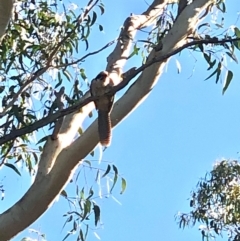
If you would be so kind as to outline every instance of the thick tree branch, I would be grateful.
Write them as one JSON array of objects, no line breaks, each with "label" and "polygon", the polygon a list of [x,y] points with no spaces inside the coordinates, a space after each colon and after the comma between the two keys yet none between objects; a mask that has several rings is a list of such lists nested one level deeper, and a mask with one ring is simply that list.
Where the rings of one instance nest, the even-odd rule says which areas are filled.
[{"label": "thick tree branch", "polygon": [[[78,129],[89,112],[93,108],[91,103],[82,108],[82,111],[84,108],[84,112],[80,112],[78,111],[74,113],[70,114],[65,118],[61,117],[59,120],[57,130],[58,134],[58,138],[54,142],[48,139],[44,146],[40,161],[39,160],[38,171],[36,177],[36,181],[40,179],[44,176],[48,174],[54,164],[57,157],[61,150],[72,142],[73,139],[76,135]],[[100,0],[89,0],[87,5],[82,14],[79,15],[77,19],[73,22],[75,26],[72,32],[67,33],[65,37],[62,41],[63,44],[68,38],[70,38],[79,25],[85,20],[89,13],[93,8]],[[58,50],[62,44],[58,44],[53,53],[57,53],[57,48]]]},{"label": "thick tree branch", "polygon": [[[114,94],[119,91],[126,87],[131,80],[140,73],[147,68],[156,63],[165,61],[170,57],[176,54],[189,47],[198,45],[203,44],[215,44],[232,43],[240,40],[240,38],[218,40],[216,37],[211,39],[201,40],[197,40],[189,42],[178,48],[164,55],[152,58],[152,60],[133,70],[124,78],[122,82],[117,85],[113,87],[112,91],[109,92],[110,95]],[[63,110],[59,111],[44,118],[38,121],[37,121],[30,125],[14,131],[0,138],[0,145],[1,145],[16,138],[25,134],[30,133],[53,122],[57,119],[61,117],[65,116],[79,110],[86,105],[91,102],[97,99],[97,97],[87,97],[89,98],[84,97],[80,102]]]},{"label": "thick tree branch", "polygon": [[[56,158],[55,166],[53,165],[50,172],[36,180],[24,196],[12,207],[0,216],[0,240],[4,241],[8,240],[25,228],[38,218],[49,206],[53,201],[57,194],[63,189],[79,162],[95,147],[98,142],[97,125],[96,120],[79,138],[70,145],[66,147],[60,152]],[[111,116],[113,125],[116,125],[132,111],[149,93],[158,79],[166,63],[166,59],[161,62],[155,62],[147,68],[146,67],[133,85],[128,90],[121,99],[116,102]],[[161,56],[165,56],[169,53],[181,47],[186,41],[186,37],[195,30],[196,27],[199,20],[199,13],[209,5],[213,1],[205,0],[195,0],[182,11],[174,25],[167,35],[163,40],[163,49],[156,53],[154,49],[148,58],[150,63],[154,58],[159,60]],[[41,196],[44,192],[44,198]]]},{"label": "thick tree branch", "polygon": [[12,10],[13,6],[13,0],[0,0],[0,39],[1,39],[5,32],[5,30],[8,24],[11,17]]},{"label": "thick tree branch", "polygon": [[164,7],[168,4],[168,0],[154,0],[147,10],[140,15],[133,15],[127,18],[125,21],[119,36],[118,38],[118,42],[113,52],[109,55],[107,59],[108,63],[106,69],[110,73],[110,77],[115,78],[113,71],[114,70],[118,75],[122,70],[128,58],[132,45],[133,41],[138,30],[146,27],[151,25],[155,21],[159,15],[163,13]]}]

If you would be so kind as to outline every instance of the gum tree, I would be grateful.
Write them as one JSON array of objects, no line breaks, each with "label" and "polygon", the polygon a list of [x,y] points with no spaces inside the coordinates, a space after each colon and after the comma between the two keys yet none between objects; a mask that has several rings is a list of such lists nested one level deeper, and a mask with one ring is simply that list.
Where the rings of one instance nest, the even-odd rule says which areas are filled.
[{"label": "gum tree", "polygon": [[[189,3],[185,0],[176,1],[162,0],[155,0],[148,6],[144,12],[129,16],[124,22],[117,39],[108,43],[100,49],[93,52],[88,51],[92,28],[97,27],[101,32],[104,27],[95,22],[104,12],[104,2],[97,0],[91,0],[84,6],[59,4],[62,1],[28,0],[17,0],[13,8],[12,1],[0,0],[1,49],[1,84],[0,91],[2,103],[0,115],[1,119],[1,165],[12,169],[19,174],[16,163],[21,163],[27,166],[30,175],[35,175],[34,181],[25,194],[10,208],[0,215],[0,241],[8,240],[26,228],[48,209],[50,205],[60,193],[67,198],[67,194],[63,191],[78,166],[83,163],[84,158],[93,151],[98,143],[97,126],[96,120],[83,132],[81,128],[82,123],[92,112],[94,108],[93,101],[99,97],[90,97],[89,92],[83,93],[83,89],[88,88],[87,76],[80,64],[112,45],[116,46],[106,60],[106,69],[111,77],[118,80],[115,85],[106,95],[113,94],[125,87],[134,78],[133,83],[115,104],[111,114],[112,125],[116,126],[145,99],[158,81],[169,58],[183,51],[195,52],[206,60],[208,69],[212,71],[208,78],[214,76],[217,83],[223,71],[227,73],[223,93],[225,92],[234,74],[225,65],[225,59],[229,58],[236,61],[235,50],[240,48],[240,35],[237,27],[226,28],[222,30],[222,19],[213,22],[209,21],[219,11],[223,17],[227,7],[224,1],[196,0]],[[99,213],[99,207],[92,202],[93,190],[88,190],[88,196],[82,188],[79,198],[81,204],[79,216],[74,222],[74,229],[78,230],[77,222],[82,222],[87,219],[93,207],[97,224]],[[122,74],[123,69],[127,61],[139,53],[142,55],[142,66],[134,66],[129,70]],[[108,175],[112,169],[114,178],[113,187],[119,175],[116,166],[108,166],[104,175]],[[141,29],[148,33],[146,39],[137,39],[136,35]],[[79,240],[84,239],[83,231],[79,230]],[[86,52],[81,52],[79,46],[85,44]],[[124,191],[126,183],[122,178],[122,187]],[[39,152],[34,151],[37,147]],[[68,84],[69,89],[65,88]]]}]

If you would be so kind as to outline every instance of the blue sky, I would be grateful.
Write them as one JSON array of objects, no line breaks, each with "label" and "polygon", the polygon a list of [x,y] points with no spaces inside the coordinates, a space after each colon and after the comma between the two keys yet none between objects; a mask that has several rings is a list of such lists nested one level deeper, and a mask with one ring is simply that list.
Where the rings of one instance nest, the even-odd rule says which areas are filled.
[{"label": "blue sky", "polygon": [[[119,195],[120,187],[115,187],[114,196],[121,202],[121,206],[111,198],[96,201],[102,209],[101,222],[102,224],[96,231],[103,241],[114,240],[118,241],[127,240],[157,240],[180,241],[201,240],[201,235],[197,228],[181,231],[173,218],[178,211],[189,212],[189,193],[195,186],[199,178],[204,176],[207,171],[211,170],[213,164],[217,159],[226,158],[239,158],[240,128],[240,97],[239,66],[234,63],[229,63],[228,67],[234,72],[234,77],[230,86],[223,97],[222,92],[222,83],[215,85],[215,79],[203,80],[211,73],[206,71],[207,66],[201,55],[195,54],[196,60],[186,51],[180,56],[174,56],[170,61],[166,70],[146,101],[113,130],[113,138],[111,147],[104,152],[103,161],[112,162],[117,166],[120,173],[127,181],[127,189],[124,195]],[[97,33],[92,38],[96,37],[97,41],[92,45],[92,49],[96,49],[117,36],[119,27],[130,13],[140,14],[147,7],[145,1],[141,0],[137,5],[135,0],[109,1],[105,1],[106,13],[98,22],[104,26],[105,34]],[[48,241],[60,240],[66,235],[61,230],[65,220],[62,215],[69,210],[66,201],[60,198],[45,215],[30,227],[46,233]],[[1,211],[15,203],[27,189],[29,184],[29,178],[18,176],[10,170],[3,169],[2,176],[6,191],[6,197],[1,203]],[[107,56],[111,49],[89,60],[84,65],[89,76],[94,77],[100,71],[105,68]],[[234,0],[228,10],[226,26],[234,24],[237,18],[237,0]],[[176,58],[181,62],[182,72],[178,74],[175,62]],[[30,233],[24,232],[12,240],[19,241]],[[90,230],[88,240],[97,240]],[[139,60],[136,56],[134,64],[138,66]],[[77,240],[74,236],[67,240]],[[117,9],[117,15],[112,9]],[[94,156],[93,160],[99,158]]]}]

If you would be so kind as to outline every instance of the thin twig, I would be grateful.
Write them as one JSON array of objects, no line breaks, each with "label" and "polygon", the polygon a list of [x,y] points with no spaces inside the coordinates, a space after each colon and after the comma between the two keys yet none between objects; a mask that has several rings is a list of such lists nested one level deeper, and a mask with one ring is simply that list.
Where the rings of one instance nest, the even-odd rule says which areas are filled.
[{"label": "thin twig", "polygon": [[[15,130],[1,138],[0,139],[0,145],[1,145],[20,136],[25,134],[30,133],[53,122],[57,119],[64,116],[79,110],[84,106],[93,101],[98,99],[98,97],[83,97],[80,102],[63,110],[59,111],[40,120],[32,124],[17,130]],[[213,38],[214,39],[202,40],[198,40],[187,43],[180,47],[165,55],[154,58],[150,61],[145,64],[134,70],[130,71],[130,73],[126,75],[121,83],[113,87],[112,90],[105,94],[111,95],[122,89],[138,74],[150,66],[155,63],[164,61],[170,57],[180,52],[184,49],[195,45],[204,44],[218,44],[230,42],[240,41],[240,38],[228,39],[220,40]],[[87,96],[87,94],[84,95]]]},{"label": "thin twig", "polygon": [[115,43],[118,39],[114,39],[116,40],[113,40],[108,43],[98,50],[91,52],[85,55],[79,59],[77,59],[77,60],[67,64],[63,64],[56,66],[52,66],[55,68],[60,68],[70,66],[78,63],[83,61],[84,60],[88,57],[92,55],[98,54],[100,52],[107,48]]},{"label": "thin twig", "polygon": [[23,84],[18,91],[13,97],[12,100],[11,100],[0,114],[0,118],[2,118],[13,105],[14,103],[17,99],[20,94],[24,91],[27,86],[43,74],[48,68],[49,67],[45,67],[43,68],[42,68],[38,70],[24,83]]},{"label": "thin twig", "polygon": [[[40,76],[47,71],[50,66],[51,68],[51,63],[54,57],[58,51],[60,47],[64,44],[67,39],[70,38],[72,33],[74,33],[77,28],[83,21],[96,4],[100,1],[98,0],[96,0],[92,5],[92,2],[94,1],[90,0],[85,11],[77,17],[76,22],[76,24],[74,28],[71,32],[67,33],[65,37],[60,41],[50,54],[47,61],[46,66],[38,70],[24,83],[13,97],[12,99],[0,114],[0,118],[2,118],[9,110],[13,105],[19,96],[27,87],[30,84],[34,81]],[[88,54],[91,55],[91,53]],[[85,57],[86,56],[82,57],[85,58]],[[81,60],[82,59],[78,60],[81,61]]]}]

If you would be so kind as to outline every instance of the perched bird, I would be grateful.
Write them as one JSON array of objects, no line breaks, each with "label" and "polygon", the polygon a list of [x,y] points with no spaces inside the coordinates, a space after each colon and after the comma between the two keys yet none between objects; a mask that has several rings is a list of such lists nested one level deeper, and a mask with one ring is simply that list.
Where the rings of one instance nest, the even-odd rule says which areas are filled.
[{"label": "perched bird", "polygon": [[106,92],[108,92],[114,84],[107,71],[102,71],[97,75],[95,79],[92,80],[90,87],[90,91],[91,95],[95,97],[99,97],[98,99],[94,101],[95,106],[97,111],[98,111],[98,126],[99,140],[102,146],[109,146],[111,142],[111,125],[110,112],[111,112],[114,100],[114,96],[108,95],[106,95]]}]

